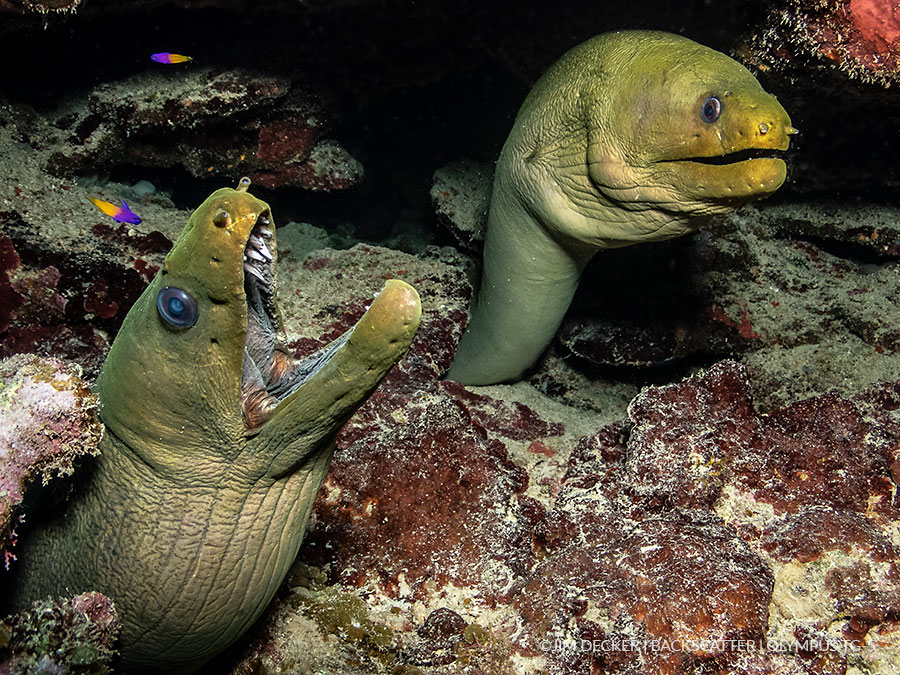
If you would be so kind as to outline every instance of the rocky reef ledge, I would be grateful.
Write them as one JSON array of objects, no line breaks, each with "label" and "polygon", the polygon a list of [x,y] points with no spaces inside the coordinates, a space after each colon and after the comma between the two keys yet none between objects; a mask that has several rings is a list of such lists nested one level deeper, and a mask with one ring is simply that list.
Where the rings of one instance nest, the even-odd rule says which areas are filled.
[{"label": "rocky reef ledge", "polygon": [[[439,379],[459,334],[466,287],[458,268],[380,248],[359,246],[347,251],[319,250],[294,268],[290,283],[313,291],[340,283],[359,288],[357,301],[315,309],[299,301],[285,312],[297,335],[340,334],[364,310],[367,289],[386,276],[397,275],[420,288],[426,310],[419,335],[408,355],[343,431],[330,475],[315,507],[314,522],[294,569],[266,620],[249,639],[234,673],[328,670],[350,673],[536,673],[851,672],[854,667],[886,673],[900,655],[896,482],[900,476],[900,383],[877,385],[849,398],[827,393],[760,414],[754,405],[747,367],[727,360],[677,384],[645,388],[630,404],[623,418],[570,408],[540,394],[527,384],[469,389]],[[301,338],[294,346],[301,351],[317,347]]]}]

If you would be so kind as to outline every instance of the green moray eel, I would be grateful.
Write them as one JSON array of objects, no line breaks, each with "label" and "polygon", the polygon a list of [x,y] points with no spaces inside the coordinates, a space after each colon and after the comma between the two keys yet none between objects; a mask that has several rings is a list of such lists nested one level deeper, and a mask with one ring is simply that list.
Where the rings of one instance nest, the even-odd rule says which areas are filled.
[{"label": "green moray eel", "polygon": [[787,149],[793,130],[789,117],[775,97],[765,92],[751,73],[731,58],[683,37],[659,32],[627,31],[598,35],[568,52],[540,78],[524,101],[497,163],[485,241],[480,289],[471,309],[470,321],[446,378],[474,386],[518,379],[539,357],[557,331],[586,264],[598,250],[678,237],[702,225],[707,219],[773,193],[786,179],[786,164],[773,153]]},{"label": "green moray eel", "polygon": [[127,314],[97,381],[105,430],[99,458],[62,512],[25,542],[14,587],[14,604],[21,608],[37,598],[99,590],[113,599],[122,623],[120,668],[125,672],[191,672],[243,634],[268,604],[298,552],[313,502],[327,472],[338,431],[408,348],[422,315],[418,294],[399,280],[389,280],[353,329],[318,353],[299,362],[288,356],[275,303],[275,239],[269,206],[247,192],[245,178],[238,189],[218,189],[193,214],[157,276]]}]

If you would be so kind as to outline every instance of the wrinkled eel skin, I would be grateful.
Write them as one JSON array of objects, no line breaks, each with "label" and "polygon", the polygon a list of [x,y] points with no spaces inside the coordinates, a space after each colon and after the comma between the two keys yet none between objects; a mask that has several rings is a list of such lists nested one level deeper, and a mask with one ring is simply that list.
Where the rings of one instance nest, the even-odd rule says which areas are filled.
[{"label": "wrinkled eel skin", "polygon": [[[598,250],[678,237],[699,227],[707,219],[773,193],[786,179],[786,165],[771,152],[787,149],[793,129],[787,113],[771,94],[766,93],[751,73],[729,57],[680,36],[650,31],[626,31],[600,35],[570,50],[539,79],[523,103],[497,163],[485,242],[480,290],[471,309],[469,323],[446,378],[475,386],[519,379],[539,357],[557,331],[586,264]],[[767,151],[756,158],[749,150]]]},{"label": "wrinkled eel skin", "polygon": [[57,519],[25,541],[14,589],[18,608],[39,597],[99,590],[113,599],[122,623],[118,672],[192,672],[238,638],[265,609],[298,552],[315,496],[326,475],[338,431],[408,348],[422,315],[418,294],[398,279],[389,281],[353,329],[317,354],[296,363],[287,353],[275,303],[274,230],[268,205],[246,192],[247,178],[237,188],[216,190],[193,214],[157,276],[129,312],[111,348],[97,383],[105,432],[98,461]]}]

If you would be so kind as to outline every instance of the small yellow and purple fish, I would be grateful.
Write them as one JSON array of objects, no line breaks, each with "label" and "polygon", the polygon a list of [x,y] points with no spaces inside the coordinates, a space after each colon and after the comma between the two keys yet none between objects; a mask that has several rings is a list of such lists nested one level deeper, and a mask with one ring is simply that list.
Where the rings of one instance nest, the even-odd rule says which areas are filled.
[{"label": "small yellow and purple fish", "polygon": [[158,63],[171,64],[183,63],[192,60],[192,57],[173,53],[162,52],[152,54],[150,58]]},{"label": "small yellow and purple fish", "polygon": [[109,202],[96,198],[90,197],[89,200],[101,211],[105,214],[110,216],[116,221],[125,223],[136,224],[141,223],[141,218],[132,211],[124,200],[122,200],[122,206],[117,206]]}]

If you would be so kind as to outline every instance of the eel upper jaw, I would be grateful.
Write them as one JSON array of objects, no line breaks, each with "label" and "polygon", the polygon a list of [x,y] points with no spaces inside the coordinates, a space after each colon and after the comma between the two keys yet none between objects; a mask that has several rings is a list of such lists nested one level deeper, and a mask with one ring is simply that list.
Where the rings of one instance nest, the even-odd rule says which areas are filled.
[{"label": "eel upper jaw", "polygon": [[685,202],[733,204],[739,205],[749,200],[766,196],[776,191],[785,182],[787,167],[780,153],[788,147],[786,141],[783,147],[746,147],[718,154],[659,159],[656,163],[660,176],[664,181],[676,185]]},{"label": "eel upper jaw", "polygon": [[739,138],[732,132],[733,142],[722,141],[722,145],[692,154],[684,154],[676,149],[670,156],[667,152],[655,160],[663,166],[668,163],[687,165],[692,164],[708,166],[713,172],[715,167],[736,168],[749,170],[752,165],[770,164],[782,162],[781,153],[789,149],[790,137],[798,132],[790,123],[778,122],[761,122],[757,125],[746,125],[760,130],[758,134],[742,134]]},{"label": "eel upper jaw", "polygon": [[266,292],[270,298],[274,296],[275,286],[275,277],[274,268],[275,254],[269,250],[267,243],[274,243],[274,235],[269,212],[265,211],[257,217],[256,223],[250,232],[243,254],[243,266],[245,274],[245,289],[247,288],[248,280],[252,280],[255,286]]}]

